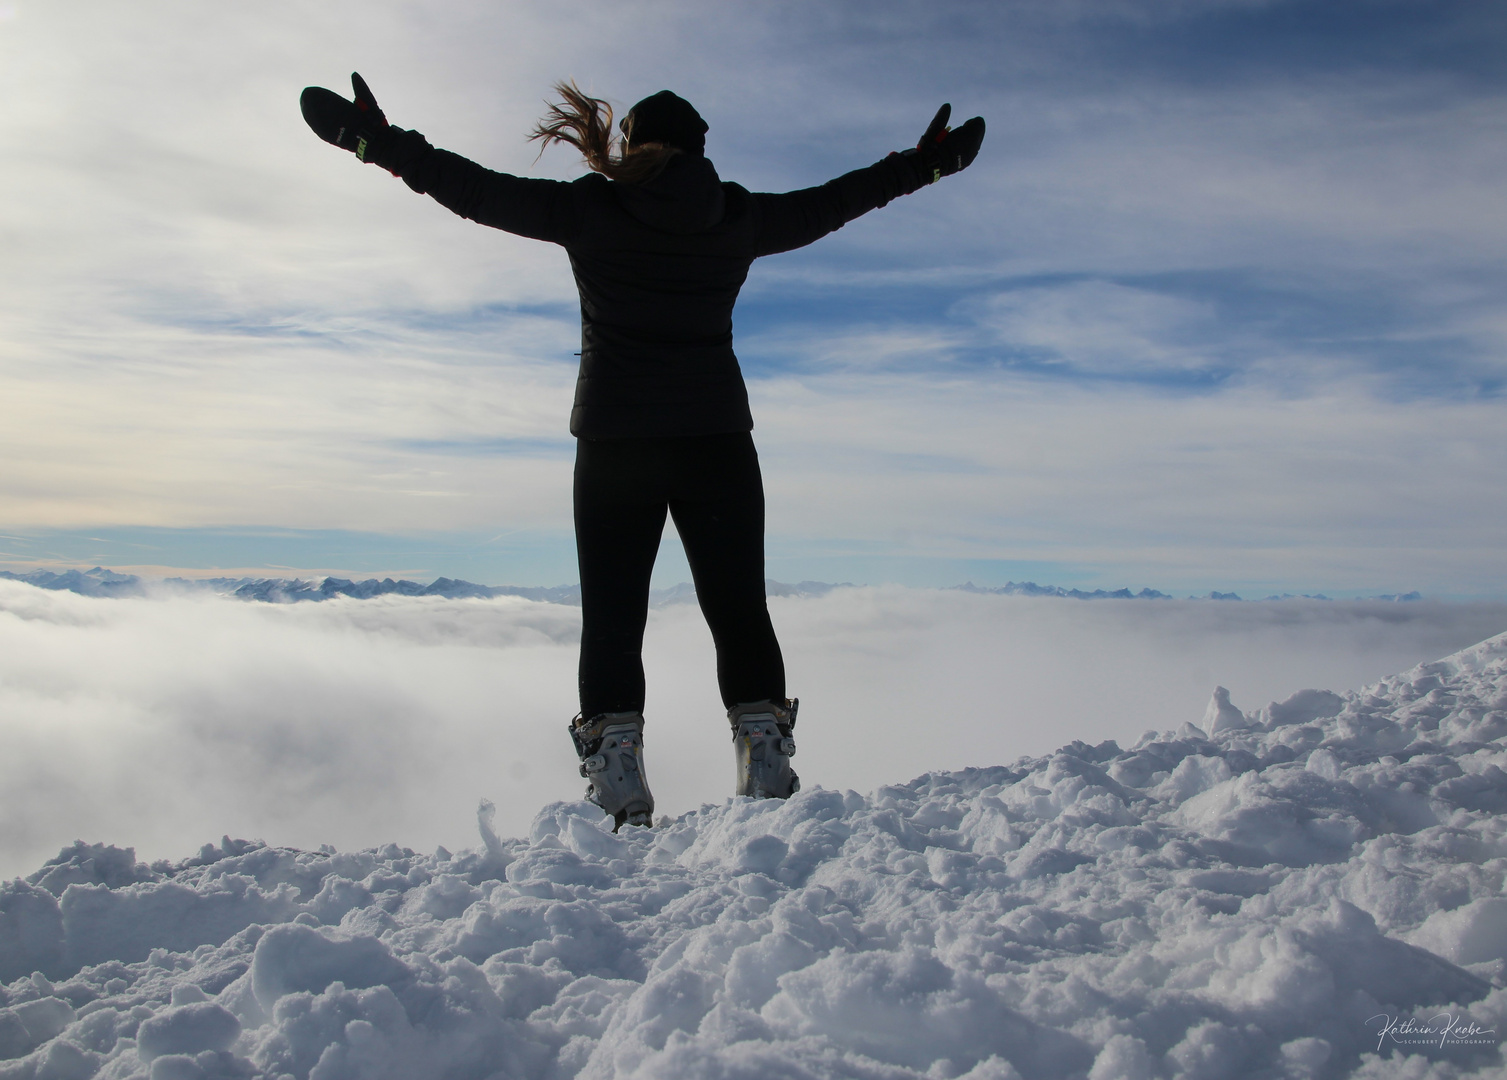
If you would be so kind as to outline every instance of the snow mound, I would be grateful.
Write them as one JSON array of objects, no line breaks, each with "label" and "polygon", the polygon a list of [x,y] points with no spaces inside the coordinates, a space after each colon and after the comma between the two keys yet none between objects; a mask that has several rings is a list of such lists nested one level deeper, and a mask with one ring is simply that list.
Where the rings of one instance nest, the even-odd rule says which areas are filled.
[{"label": "snow mound", "polygon": [[400,848],[307,852],[227,840],[176,866],[136,864],[132,852],[79,842],[32,876],[0,887],[0,1080],[279,1078],[922,1078],[1501,1077],[1507,1015],[1507,634],[1347,696],[1311,690],[1247,714],[1217,694],[1204,730],[1146,734],[1131,750],[1074,743],[1045,758],[925,777],[865,794],[814,789],[783,803],[737,799],[615,837],[588,803],[545,806],[525,839],[498,839],[483,807],[480,850],[423,854]]}]

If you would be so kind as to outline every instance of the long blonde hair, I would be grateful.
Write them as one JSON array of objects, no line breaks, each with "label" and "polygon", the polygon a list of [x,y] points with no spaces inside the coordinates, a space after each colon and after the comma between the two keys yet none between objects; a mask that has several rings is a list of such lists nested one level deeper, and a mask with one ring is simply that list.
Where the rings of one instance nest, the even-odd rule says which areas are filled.
[{"label": "long blonde hair", "polygon": [[617,138],[612,131],[613,109],[608,102],[585,94],[572,81],[555,83],[553,89],[564,101],[550,103],[546,116],[537,123],[529,136],[530,141],[542,140],[541,153],[552,142],[569,144],[580,151],[589,167],[611,179],[632,183],[646,182],[659,174],[669,159],[682,151],[665,143],[653,142],[630,146],[631,131],[624,131],[624,138]]}]

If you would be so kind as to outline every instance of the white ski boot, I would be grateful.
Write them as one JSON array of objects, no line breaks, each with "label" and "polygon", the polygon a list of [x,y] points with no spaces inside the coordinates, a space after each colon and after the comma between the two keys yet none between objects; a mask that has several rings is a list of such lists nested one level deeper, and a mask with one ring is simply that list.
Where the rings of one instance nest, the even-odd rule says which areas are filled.
[{"label": "white ski boot", "polygon": [[643,760],[643,716],[637,712],[601,714],[585,722],[578,716],[570,725],[570,733],[581,761],[580,775],[590,781],[584,797],[614,817],[614,833],[625,824],[647,826],[652,824],[654,801],[647,784]]},{"label": "white ski boot", "polygon": [[799,778],[789,763],[795,752],[795,743],[792,737],[798,705],[798,698],[780,702],[765,701],[739,704],[727,712],[733,735],[737,772],[735,794],[760,798],[788,798],[800,789]]}]

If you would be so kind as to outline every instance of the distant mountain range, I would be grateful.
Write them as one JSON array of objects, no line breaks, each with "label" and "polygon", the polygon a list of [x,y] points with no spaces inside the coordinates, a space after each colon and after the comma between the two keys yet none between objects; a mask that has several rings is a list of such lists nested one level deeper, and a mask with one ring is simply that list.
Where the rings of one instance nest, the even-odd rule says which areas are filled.
[{"label": "distant mountain range", "polygon": [[[97,566],[89,570],[33,571],[23,574],[0,570],[0,579],[18,581],[44,589],[68,591],[87,596],[138,596],[161,590],[205,592],[270,603],[321,601],[343,596],[364,599],[393,594],[408,596],[441,596],[449,598],[483,598],[515,596],[536,601],[580,606],[580,584],[547,587],[482,585],[463,580],[441,577],[428,584],[389,578],[357,581],[329,576],[320,579],[239,577],[146,579]],[[979,594],[1055,597],[1083,600],[1115,599],[1134,600],[1176,599],[1170,595],[1147,587],[1135,593],[1128,589],[1086,591],[1028,582],[1010,582],[998,587],[981,587],[968,582],[954,589]],[[792,584],[766,579],[766,592],[773,597],[820,597],[838,588],[852,588],[852,583],[801,582]],[[696,601],[694,585],[682,583],[651,592],[651,605],[659,607]],[[1385,594],[1360,599],[1397,602],[1422,600],[1420,592]],[[1330,600],[1328,596],[1283,594],[1264,597],[1266,601],[1299,599]],[[1216,591],[1194,599],[1242,601],[1236,593]]]},{"label": "distant mountain range", "polygon": [[[1047,596],[1086,600],[1103,599],[1176,599],[1168,594],[1147,587],[1135,593],[1127,588],[1113,591],[1097,589],[1090,592],[1077,589],[1065,589],[1059,586],[1045,586],[1030,582],[1009,582],[999,587],[979,587],[970,582],[954,588],[967,592],[1002,595]],[[1405,594],[1383,594],[1355,599],[1395,602],[1409,602],[1423,599],[1421,592],[1413,591]],[[1263,601],[1303,599],[1327,601],[1333,599],[1323,594],[1283,594],[1264,596]],[[1213,591],[1203,596],[1190,596],[1186,599],[1225,601],[1243,601],[1242,597],[1233,592]]]}]

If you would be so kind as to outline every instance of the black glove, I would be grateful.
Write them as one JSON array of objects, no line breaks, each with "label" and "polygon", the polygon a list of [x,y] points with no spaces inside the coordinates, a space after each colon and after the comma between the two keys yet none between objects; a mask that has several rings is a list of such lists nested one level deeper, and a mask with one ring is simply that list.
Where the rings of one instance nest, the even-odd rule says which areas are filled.
[{"label": "black glove", "polygon": [[921,184],[932,183],[944,176],[951,175],[967,167],[977,157],[985,132],[985,122],[982,117],[974,117],[955,130],[946,125],[950,114],[950,104],[943,104],[914,150],[905,151],[901,156],[914,158]]},{"label": "black glove", "polygon": [[363,78],[357,73],[351,75],[356,100],[350,101],[323,87],[308,87],[301,93],[300,104],[303,117],[315,134],[325,141],[355,154],[358,160],[378,164],[397,175],[430,147],[422,135],[390,125]]}]

